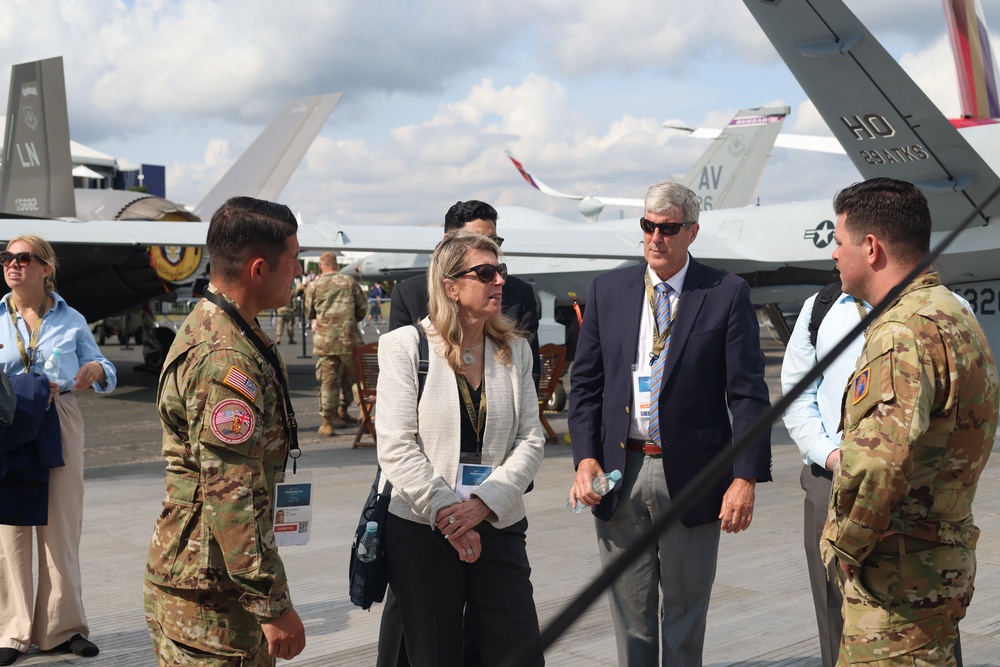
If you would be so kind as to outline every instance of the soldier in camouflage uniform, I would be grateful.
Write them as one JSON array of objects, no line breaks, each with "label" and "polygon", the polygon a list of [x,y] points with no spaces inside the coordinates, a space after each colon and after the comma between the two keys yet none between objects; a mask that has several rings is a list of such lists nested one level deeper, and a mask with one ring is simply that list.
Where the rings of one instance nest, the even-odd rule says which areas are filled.
[{"label": "soldier in camouflage uniform", "polygon": [[[988,459],[998,423],[998,373],[987,339],[974,317],[933,273],[924,273],[906,288],[872,324],[845,396],[840,466],[835,473],[830,513],[821,542],[825,564],[836,562],[844,603],[844,629],[838,665],[955,665],[954,645],[958,626],[971,600],[975,573],[975,548],[979,533],[970,511],[979,477]],[[834,258],[841,273],[844,292],[878,305],[929,251],[931,223],[926,199],[913,184],[881,177],[853,185],[838,194],[833,204],[837,214]]]},{"label": "soldier in camouflage uniform", "polygon": [[320,258],[321,275],[309,285],[305,293],[304,308],[306,317],[314,321],[313,354],[316,358],[316,377],[320,384],[319,395],[319,412],[323,421],[318,431],[321,435],[332,436],[336,426],[345,426],[346,404],[350,399],[350,392],[345,392],[345,404],[341,404],[340,395],[345,376],[353,373],[353,348],[362,342],[357,323],[364,319],[367,311],[367,302],[359,284],[354,278],[337,272],[336,258],[332,252],[324,252]]},{"label": "soldier in camouflage uniform", "polygon": [[277,309],[276,313],[278,317],[276,332],[275,343],[280,345],[283,331],[287,331],[289,344],[295,344],[295,322],[298,309],[298,299],[300,288],[297,284],[293,284],[291,295],[289,302],[283,306]]},{"label": "soldier in camouflage uniform", "polygon": [[[267,349],[277,352],[256,321],[258,312],[283,304],[299,271],[295,218],[287,207],[246,197],[229,199],[212,218],[206,239],[213,270],[209,292],[186,319],[167,355],[158,390],[158,410],[163,426],[163,454],[166,461],[166,495],[150,546],[144,585],[144,606],[147,623],[160,666],[273,666],[277,657],[291,659],[304,648],[305,632],[290,598],[285,571],[275,543],[272,520],[275,475],[283,469],[289,449],[290,432],[282,384],[288,377],[279,354],[275,369],[249,338],[255,335]],[[227,302],[250,325],[246,337],[220,303]],[[240,242],[249,235],[260,240],[256,243]]]}]

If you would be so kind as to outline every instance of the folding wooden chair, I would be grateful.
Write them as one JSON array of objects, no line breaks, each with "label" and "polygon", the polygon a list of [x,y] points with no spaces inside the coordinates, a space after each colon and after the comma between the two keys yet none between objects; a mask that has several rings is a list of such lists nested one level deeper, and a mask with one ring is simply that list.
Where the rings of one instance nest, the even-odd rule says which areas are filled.
[{"label": "folding wooden chair", "polygon": [[361,442],[366,433],[371,436],[371,443],[366,443],[362,446],[377,446],[377,438],[374,423],[374,412],[376,400],[376,390],[379,371],[378,360],[378,343],[375,342],[355,347],[353,353],[353,358],[355,373],[358,389],[358,399],[361,413],[357,432],[352,447],[357,448],[363,444]]},{"label": "folding wooden chair", "polygon": [[538,393],[539,405],[539,417],[546,434],[546,442],[557,442],[558,438],[545,416],[545,407],[551,399],[562,377],[566,356],[566,345],[546,344],[540,348],[541,368]]}]

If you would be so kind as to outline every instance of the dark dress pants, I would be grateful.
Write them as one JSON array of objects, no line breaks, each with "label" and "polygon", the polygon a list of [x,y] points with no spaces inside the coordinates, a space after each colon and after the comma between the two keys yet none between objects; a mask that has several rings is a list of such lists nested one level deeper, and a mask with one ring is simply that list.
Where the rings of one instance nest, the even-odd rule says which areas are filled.
[{"label": "dark dress pants", "polygon": [[[539,630],[525,545],[526,518],[506,529],[497,529],[485,521],[477,527],[481,539],[482,555],[473,565],[462,562],[453,546],[437,531],[428,526],[390,515],[386,524],[385,547],[389,565],[389,581],[396,598],[402,625],[406,655],[412,667],[463,667],[463,613],[466,608],[477,638],[484,665],[488,667],[498,665],[525,642],[538,637]],[[543,665],[543,659],[531,664]]]}]

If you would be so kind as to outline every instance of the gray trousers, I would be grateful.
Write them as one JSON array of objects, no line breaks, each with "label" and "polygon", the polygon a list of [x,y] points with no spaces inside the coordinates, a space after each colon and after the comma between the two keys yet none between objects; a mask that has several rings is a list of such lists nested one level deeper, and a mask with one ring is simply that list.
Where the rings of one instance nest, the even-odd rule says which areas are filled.
[{"label": "gray trousers", "polygon": [[[611,586],[609,595],[620,666],[643,667],[660,664],[666,667],[701,667],[708,606],[715,575],[720,533],[720,522],[713,522],[692,528],[676,523]],[[602,565],[606,567],[628,548],[636,536],[649,529],[671,506],[661,459],[629,451],[627,455],[620,500],[610,521],[595,520]],[[662,637],[662,659],[659,650]]]},{"label": "gray trousers", "polygon": [[832,667],[836,664],[841,641],[843,622],[842,608],[843,600],[837,580],[832,570],[824,567],[820,553],[820,540],[829,509],[832,485],[832,473],[819,465],[813,464],[804,466],[800,476],[800,485],[805,492],[803,536],[808,570],[818,629],[823,667]]}]

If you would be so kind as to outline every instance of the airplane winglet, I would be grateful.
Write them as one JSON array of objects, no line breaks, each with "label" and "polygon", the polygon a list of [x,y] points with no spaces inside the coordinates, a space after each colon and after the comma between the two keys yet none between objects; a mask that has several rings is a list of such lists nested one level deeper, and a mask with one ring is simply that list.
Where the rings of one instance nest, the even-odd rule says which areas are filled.
[{"label": "airplane winglet", "polygon": [[555,197],[573,200],[583,200],[584,196],[573,195],[567,194],[552,188],[531,175],[523,166],[509,151],[505,151],[506,154],[522,176],[532,187],[544,193]]}]

